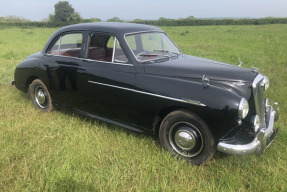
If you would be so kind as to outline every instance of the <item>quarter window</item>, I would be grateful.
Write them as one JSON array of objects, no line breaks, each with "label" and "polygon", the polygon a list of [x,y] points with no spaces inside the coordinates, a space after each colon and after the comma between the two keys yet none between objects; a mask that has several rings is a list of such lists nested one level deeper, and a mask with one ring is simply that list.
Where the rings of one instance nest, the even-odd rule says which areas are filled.
[{"label": "quarter window", "polygon": [[82,37],[83,38],[81,33],[76,33],[72,34],[67,34],[60,37],[59,38],[48,50],[47,52],[48,54],[66,56],[79,58],[81,54],[82,41]]},{"label": "quarter window", "polygon": [[128,60],[119,43],[117,39],[116,40],[114,54],[114,62],[125,63],[128,61]]}]

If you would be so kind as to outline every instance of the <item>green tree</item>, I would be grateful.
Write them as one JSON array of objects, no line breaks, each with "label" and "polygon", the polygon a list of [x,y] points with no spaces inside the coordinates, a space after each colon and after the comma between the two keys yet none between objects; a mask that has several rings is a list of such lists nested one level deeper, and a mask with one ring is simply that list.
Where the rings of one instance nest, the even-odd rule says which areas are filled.
[{"label": "green tree", "polygon": [[54,15],[52,14],[49,15],[49,22],[53,24],[58,26],[70,24],[79,23],[82,21],[80,14],[75,12],[74,8],[70,5],[68,1],[60,1],[54,5],[55,8]]},{"label": "green tree", "polygon": [[136,23],[142,23],[143,21],[143,20],[138,18],[136,19],[135,19],[131,22]]},{"label": "green tree", "polygon": [[124,22],[118,17],[114,17],[112,18],[107,20],[107,22]]},{"label": "green tree", "polygon": [[79,13],[75,12],[73,13],[69,16],[67,20],[68,22],[68,23],[72,24],[79,23],[83,20],[82,19]]},{"label": "green tree", "polygon": [[102,20],[99,18],[91,18],[89,19],[83,19],[82,21],[86,23],[99,22]]},{"label": "green tree", "polygon": [[193,16],[189,16],[184,19],[188,20],[194,20],[196,18]]},{"label": "green tree", "polygon": [[12,15],[8,16],[3,17],[3,21],[10,22],[29,22],[30,20],[23,18],[25,17],[20,17]]},{"label": "green tree", "polygon": [[164,17],[160,17],[159,20],[160,21],[164,21],[168,20],[168,19]]}]

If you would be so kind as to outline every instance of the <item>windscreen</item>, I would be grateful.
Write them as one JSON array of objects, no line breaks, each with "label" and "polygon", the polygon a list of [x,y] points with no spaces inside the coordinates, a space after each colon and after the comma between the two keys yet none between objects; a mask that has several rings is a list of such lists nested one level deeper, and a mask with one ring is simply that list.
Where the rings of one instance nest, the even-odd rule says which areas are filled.
[{"label": "windscreen", "polygon": [[126,35],[126,40],[130,48],[138,61],[144,61],[155,60],[164,58],[168,58],[172,57],[177,56],[182,53],[179,50],[166,34],[157,32],[149,32],[147,33],[138,33],[134,34]]}]

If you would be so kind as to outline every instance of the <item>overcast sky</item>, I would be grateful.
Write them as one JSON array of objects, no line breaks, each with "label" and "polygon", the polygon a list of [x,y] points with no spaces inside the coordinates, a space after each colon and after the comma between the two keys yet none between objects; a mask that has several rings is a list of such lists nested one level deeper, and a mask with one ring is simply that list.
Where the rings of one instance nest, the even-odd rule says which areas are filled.
[{"label": "overcast sky", "polygon": [[[173,18],[171,19],[183,18],[189,16],[194,16],[198,18],[227,17],[250,17],[255,18],[270,17],[287,17],[287,0],[143,0],[139,1],[135,0],[73,0],[68,0],[75,10],[84,18],[99,18],[103,20],[106,20],[113,17],[118,17],[124,20],[132,20],[137,18],[144,19],[157,19],[160,17]],[[0,0],[0,16],[6,16],[13,15],[36,21],[40,21],[45,18],[47,18],[49,14],[54,13],[54,6],[59,0]]]}]

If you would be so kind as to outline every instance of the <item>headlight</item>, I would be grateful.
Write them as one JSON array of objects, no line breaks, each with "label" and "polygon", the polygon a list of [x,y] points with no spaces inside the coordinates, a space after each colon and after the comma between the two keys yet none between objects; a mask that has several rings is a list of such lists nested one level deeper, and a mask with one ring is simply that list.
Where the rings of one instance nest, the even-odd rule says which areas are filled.
[{"label": "headlight", "polygon": [[247,115],[249,111],[249,106],[248,101],[244,98],[242,98],[239,104],[238,113],[239,118],[244,119]]},{"label": "headlight", "polygon": [[264,76],[264,78],[261,84],[262,85],[264,90],[268,90],[267,89],[269,86],[269,81],[268,77]]}]

